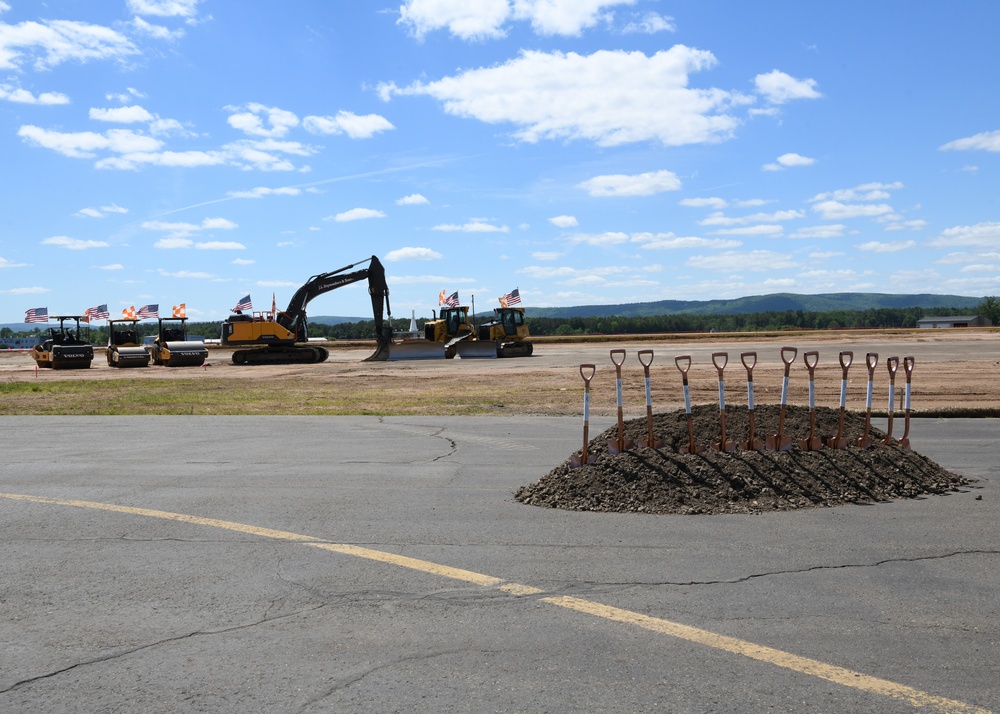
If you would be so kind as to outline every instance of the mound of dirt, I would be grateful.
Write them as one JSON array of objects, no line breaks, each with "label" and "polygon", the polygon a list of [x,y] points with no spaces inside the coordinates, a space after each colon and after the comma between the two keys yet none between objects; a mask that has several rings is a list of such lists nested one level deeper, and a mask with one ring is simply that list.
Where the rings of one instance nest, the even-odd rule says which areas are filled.
[{"label": "mound of dirt", "polygon": [[[739,450],[729,453],[716,449],[721,434],[719,408],[705,405],[692,408],[694,443],[707,449],[695,455],[679,452],[690,440],[687,416],[683,410],[653,416],[654,437],[663,442],[662,448],[632,448],[620,454],[609,454],[608,441],[618,442],[617,424],[589,442],[588,454],[597,460],[575,469],[568,460],[535,483],[521,487],[514,497],[524,504],[572,510],[685,514],[757,513],[874,502],[956,491],[974,481],[948,471],[918,452],[880,443],[886,433],[871,427],[869,435],[873,448],[806,450],[798,443],[811,435],[809,408],[787,405],[782,434],[792,439],[791,451]],[[727,440],[746,441],[749,437],[748,410],[726,407]],[[777,434],[780,406],[770,405],[755,409],[755,437]],[[816,408],[814,437],[837,436],[840,412],[836,409]],[[851,445],[865,433],[865,413],[846,412],[843,433]],[[624,435],[637,444],[649,436],[645,417],[625,422]],[[903,420],[897,417],[893,434],[897,440],[903,433]]]}]

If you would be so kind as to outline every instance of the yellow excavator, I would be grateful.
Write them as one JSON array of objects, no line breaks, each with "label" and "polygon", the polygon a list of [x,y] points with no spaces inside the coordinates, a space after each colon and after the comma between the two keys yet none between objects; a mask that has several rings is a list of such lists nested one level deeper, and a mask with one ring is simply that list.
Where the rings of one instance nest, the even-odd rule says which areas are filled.
[{"label": "yellow excavator", "polygon": [[[336,270],[312,276],[294,294],[285,311],[232,315],[221,326],[221,345],[239,347],[233,352],[232,363],[238,365],[316,363],[325,361],[329,353],[325,347],[309,343],[306,307],[312,299],[327,292],[362,280],[367,279],[372,303],[376,335],[378,342],[376,352],[365,361],[383,361],[389,359],[391,337],[384,329],[383,308],[388,309],[388,291],[383,264],[374,255],[369,259]],[[346,272],[365,262],[369,263],[368,267],[351,272]]]}]

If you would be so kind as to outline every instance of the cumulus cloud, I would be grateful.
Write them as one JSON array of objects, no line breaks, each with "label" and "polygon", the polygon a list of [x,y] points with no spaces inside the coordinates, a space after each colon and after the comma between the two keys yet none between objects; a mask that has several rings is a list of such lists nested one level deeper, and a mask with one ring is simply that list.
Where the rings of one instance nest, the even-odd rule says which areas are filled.
[{"label": "cumulus cloud", "polygon": [[272,138],[280,138],[285,136],[289,130],[299,125],[299,118],[292,112],[275,107],[270,107],[257,103],[249,103],[243,107],[227,106],[226,109],[233,112],[227,119],[230,126],[249,135]]},{"label": "cumulus cloud", "polygon": [[406,247],[388,252],[385,256],[385,260],[391,262],[410,260],[420,260],[424,261],[431,260],[438,260],[443,258],[442,254],[429,248],[423,247]]},{"label": "cumulus cloud", "polygon": [[578,220],[573,216],[563,215],[548,218],[549,222],[558,227],[565,228],[578,226]]},{"label": "cumulus cloud", "polygon": [[424,205],[429,204],[429,200],[421,194],[418,193],[414,194],[408,195],[396,200],[396,205]]},{"label": "cumulus cloud", "polygon": [[104,248],[109,247],[108,243],[104,241],[84,240],[71,238],[66,236],[55,236],[41,240],[42,245],[52,245],[62,247],[71,250],[86,250],[94,248]]},{"label": "cumulus cloud", "polygon": [[0,257],[0,269],[6,268],[25,267],[29,265],[24,263],[13,263],[2,257]]},{"label": "cumulus cloud", "polygon": [[[239,225],[229,219],[221,218],[204,218],[201,224],[186,222],[144,221],[140,225],[143,229],[168,233],[167,239],[181,239],[204,230],[235,230]],[[155,247],[189,247],[193,241],[189,241],[185,244],[176,244],[162,245],[165,241],[161,241]]]},{"label": "cumulus cloud", "polygon": [[339,213],[331,217],[327,217],[323,220],[333,220],[337,222],[346,222],[376,218],[383,218],[387,215],[380,210],[359,207],[343,212]]},{"label": "cumulus cloud", "polygon": [[729,251],[715,256],[693,256],[686,261],[687,266],[714,271],[718,273],[761,272],[793,268],[797,266],[794,260],[789,255],[763,250],[741,252],[737,251]]},{"label": "cumulus cloud", "polygon": [[124,35],[108,27],[80,22],[61,20],[46,20],[41,22],[27,21],[12,25],[4,25],[0,34],[0,70],[18,70],[30,61],[35,70],[46,71],[66,62],[78,62],[83,63],[102,60],[121,61],[140,52]]},{"label": "cumulus cloud", "polygon": [[956,226],[945,230],[937,237],[930,241],[930,245],[934,247],[975,246],[992,249],[1000,244],[1000,222],[982,222],[971,226]]},{"label": "cumulus cloud", "polygon": [[815,99],[822,96],[816,89],[817,81],[810,79],[800,80],[778,70],[774,70],[768,73],[757,75],[754,79],[755,88],[759,94],[772,104],[782,104],[797,99]]},{"label": "cumulus cloud", "polygon": [[246,246],[241,243],[233,241],[208,241],[195,244],[195,248],[201,250],[245,250]]},{"label": "cumulus cloud", "polygon": [[940,150],[983,150],[993,152],[1000,152],[1000,130],[980,133],[971,136],[951,141],[939,147]]},{"label": "cumulus cloud", "polygon": [[354,139],[369,138],[380,132],[391,130],[395,128],[387,119],[377,114],[370,114],[362,116],[343,110],[333,117],[307,116],[302,121],[303,128],[311,133],[320,135],[345,134]]},{"label": "cumulus cloud", "polygon": [[686,207],[692,207],[699,208],[706,207],[720,210],[728,206],[728,202],[724,199],[717,197],[704,197],[702,198],[692,198],[682,199],[679,204]]},{"label": "cumulus cloud", "polygon": [[110,108],[90,108],[89,113],[90,119],[97,121],[124,123],[149,122],[153,120],[154,116],[144,108],[138,105]]},{"label": "cumulus cloud", "polygon": [[800,155],[796,153],[787,153],[778,157],[775,163],[771,163],[765,164],[762,168],[767,171],[779,171],[786,168],[808,166],[815,163],[816,159]]},{"label": "cumulus cloud", "polygon": [[664,16],[654,12],[649,12],[638,19],[627,23],[622,29],[623,34],[654,34],[658,32],[667,31],[672,32],[676,31],[676,26],[672,17]]},{"label": "cumulus cloud", "polygon": [[268,196],[293,196],[301,194],[301,189],[290,187],[271,188],[267,187],[256,187],[252,189],[241,191],[233,191],[227,192],[227,195],[234,198],[251,198],[256,199]]},{"label": "cumulus cloud", "polygon": [[634,4],[635,0],[478,0],[474,3],[451,0],[407,0],[401,7],[398,23],[407,27],[418,40],[434,30],[445,29],[453,35],[465,40],[482,40],[506,36],[505,24],[509,21],[528,21],[536,34],[575,36],[602,20],[610,22],[612,15],[606,8]]},{"label": "cumulus cloud", "polygon": [[915,241],[908,241],[886,242],[872,241],[859,244],[856,246],[859,250],[867,252],[886,253],[892,253],[897,252],[911,248],[916,245]]},{"label": "cumulus cloud", "polygon": [[713,67],[717,61],[711,53],[678,45],[650,56],[640,52],[598,51],[590,55],[557,52],[523,51],[520,56],[500,65],[463,71],[457,75],[430,82],[417,82],[402,88],[390,83],[379,85],[379,94],[385,101],[399,95],[430,96],[442,102],[446,113],[494,124],[507,123],[517,126],[514,136],[530,144],[542,140],[589,140],[606,147],[641,141],[656,141],[668,147],[728,140],[740,122],[728,113],[734,105],[750,103],[752,98],[719,89],[691,88],[691,74]]},{"label": "cumulus cloud", "polygon": [[572,243],[589,245],[594,246],[605,246],[616,245],[628,242],[630,237],[627,233],[621,232],[606,232],[598,234],[577,234],[569,238]]},{"label": "cumulus cloud", "polygon": [[714,249],[728,249],[740,247],[743,242],[736,240],[714,239],[692,236],[677,236],[671,232],[654,234],[650,233],[635,234],[631,237],[632,242],[640,243],[643,249],[656,250],[699,249],[707,248]]},{"label": "cumulus cloud", "polygon": [[831,200],[827,201],[821,201],[813,205],[812,210],[819,213],[824,220],[842,220],[860,217],[875,217],[892,213],[892,207],[886,204],[846,204],[839,201]]},{"label": "cumulus cloud", "polygon": [[499,226],[483,221],[474,220],[463,224],[443,224],[432,227],[432,230],[447,232],[488,233],[495,232],[506,233],[510,231],[507,225]]},{"label": "cumulus cloud", "polygon": [[846,189],[838,189],[833,191],[820,193],[808,200],[814,202],[831,200],[844,202],[849,201],[872,201],[885,200],[891,197],[890,191],[902,189],[904,185],[900,182],[884,183],[873,182]]},{"label": "cumulus cloud", "polygon": [[590,196],[599,197],[647,196],[662,192],[678,190],[682,187],[680,180],[673,172],[663,170],[655,172],[650,172],[634,175],[617,174],[598,176],[583,182],[577,185],[587,191]]},{"label": "cumulus cloud", "polygon": [[794,239],[822,239],[838,237],[843,235],[847,227],[843,224],[831,224],[825,225],[802,227],[787,236]]},{"label": "cumulus cloud", "polygon": [[[0,101],[7,101],[15,103],[37,105],[64,105],[70,103],[70,98],[65,94],[54,92],[45,92],[35,95],[27,90],[8,84],[0,83]],[[2,45],[0,45],[0,53],[2,53]]]},{"label": "cumulus cloud", "polygon": [[190,18],[196,15],[198,3],[202,0],[127,0],[127,6],[131,12],[141,15],[165,17],[179,17]]},{"label": "cumulus cloud", "polygon": [[802,218],[806,215],[802,210],[784,210],[770,213],[758,213],[742,216],[727,216],[719,211],[698,222],[704,226],[718,226],[745,225],[751,223],[757,223],[794,220]]}]

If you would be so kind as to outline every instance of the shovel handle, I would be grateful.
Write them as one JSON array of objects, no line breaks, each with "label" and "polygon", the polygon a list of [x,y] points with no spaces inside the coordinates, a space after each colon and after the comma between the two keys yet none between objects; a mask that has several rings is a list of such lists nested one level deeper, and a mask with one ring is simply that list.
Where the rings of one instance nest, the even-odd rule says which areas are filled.
[{"label": "shovel handle", "polygon": [[907,384],[911,384],[911,378],[915,361],[913,356],[904,356],[902,362],[905,374]]},{"label": "shovel handle", "polygon": [[786,346],[781,348],[780,353],[781,359],[784,364],[784,372],[786,376],[789,374],[790,367],[797,355],[797,348]]},{"label": "shovel handle", "polygon": [[645,349],[643,350],[639,350],[637,354],[639,361],[646,370],[648,375],[648,369],[652,362],[653,361],[654,353],[652,349]]},{"label": "shovel handle", "polygon": [[748,378],[752,380],[752,371],[756,364],[757,360],[757,354],[754,350],[749,352],[744,352],[740,355],[742,363],[748,372]]},{"label": "shovel handle", "polygon": [[691,357],[687,355],[675,357],[675,365],[682,374],[684,386],[688,384],[688,374],[691,364]]},{"label": "shovel handle", "polygon": [[813,377],[814,371],[818,363],[819,355],[818,351],[813,350],[811,351],[804,352],[803,356],[804,362],[808,370],[811,380]]},{"label": "shovel handle", "polygon": [[582,378],[585,384],[585,387],[589,387],[590,383],[596,372],[596,366],[593,364],[581,364],[579,369]]},{"label": "shovel handle", "polygon": [[614,349],[610,350],[610,354],[611,360],[616,367],[620,368],[623,363],[624,363],[626,355],[626,349]]},{"label": "shovel handle", "polygon": [[873,378],[875,369],[878,363],[879,357],[878,353],[866,353],[866,364],[868,369],[869,375],[869,379]]},{"label": "shovel handle", "polygon": [[728,362],[728,352],[716,352],[711,354],[712,361],[718,372],[720,380],[722,378],[724,370]]},{"label": "shovel handle", "polygon": [[845,379],[847,375],[847,371],[850,367],[852,363],[853,359],[853,351],[841,351],[839,357],[840,364],[843,369],[843,372]]},{"label": "shovel handle", "polygon": [[891,356],[886,359],[886,366],[890,376],[890,384],[894,383],[895,376],[898,368],[899,362],[898,356]]}]

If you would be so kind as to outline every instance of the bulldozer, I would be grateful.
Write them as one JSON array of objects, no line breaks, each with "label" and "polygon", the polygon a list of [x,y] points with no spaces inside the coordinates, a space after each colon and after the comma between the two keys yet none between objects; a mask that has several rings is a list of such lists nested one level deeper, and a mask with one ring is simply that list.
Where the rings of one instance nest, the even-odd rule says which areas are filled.
[{"label": "bulldozer", "polygon": [[464,359],[493,358],[497,356],[495,347],[492,343],[486,344],[478,341],[476,327],[468,318],[469,307],[464,306],[445,307],[440,310],[440,316],[424,325],[426,342],[443,344],[443,357],[450,359],[457,357]]},{"label": "bulldozer", "polygon": [[[285,310],[274,312],[256,312],[251,315],[239,313],[230,316],[221,326],[221,345],[239,347],[232,353],[232,362],[236,365],[293,364],[317,363],[325,361],[330,353],[324,346],[309,344],[306,308],[312,299],[326,292],[367,279],[372,303],[377,341],[376,352],[365,361],[383,361],[390,359],[391,335],[384,331],[383,307],[388,308],[388,289],[383,265],[374,254],[370,259],[310,277],[294,294]],[[351,272],[346,272],[367,261],[369,267]]]},{"label": "bulldozer", "polygon": [[490,322],[480,325],[478,331],[478,339],[479,343],[492,342],[495,346],[497,357],[503,358],[532,356],[534,346],[528,340],[530,336],[528,327],[525,321],[525,312],[523,308],[515,307],[494,308],[494,319]]},{"label": "bulldozer", "polygon": [[[80,337],[80,321],[87,316],[51,316],[50,319],[59,321],[59,328],[49,328],[49,334],[47,338],[32,349],[32,356],[38,367],[57,369],[72,369],[87,368],[91,366],[94,354],[92,345]],[[67,327],[69,321],[75,321],[75,330]]]},{"label": "bulldozer", "polygon": [[150,353],[142,346],[138,330],[138,320],[132,319],[109,319],[108,324],[109,335],[106,355],[108,366],[120,368],[131,367],[148,367],[151,357]]},{"label": "bulldozer", "polygon": [[177,317],[158,318],[158,333],[152,344],[146,345],[153,364],[170,367],[189,366],[202,366],[208,357],[208,351],[203,341],[188,340],[186,324],[187,318]]}]

